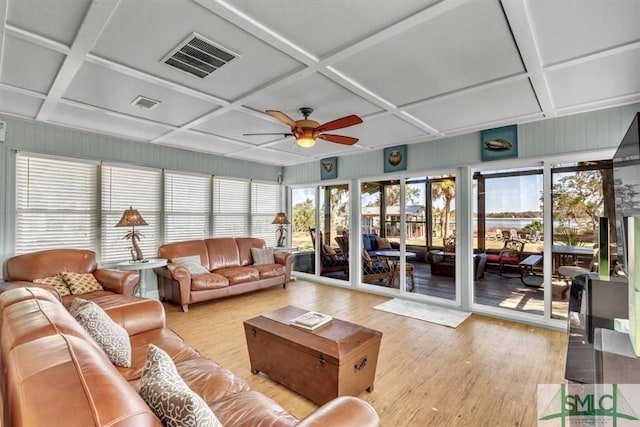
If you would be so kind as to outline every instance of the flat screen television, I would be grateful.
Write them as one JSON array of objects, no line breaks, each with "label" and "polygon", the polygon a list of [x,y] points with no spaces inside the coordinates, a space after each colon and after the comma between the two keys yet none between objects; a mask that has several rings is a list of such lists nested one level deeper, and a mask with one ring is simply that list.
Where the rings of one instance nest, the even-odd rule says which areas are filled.
[{"label": "flat screen television", "polygon": [[640,216],[640,113],[636,113],[632,122],[621,142],[613,158],[613,168],[616,223],[617,261],[619,266],[624,272],[628,277],[628,237],[627,218],[633,216]]}]

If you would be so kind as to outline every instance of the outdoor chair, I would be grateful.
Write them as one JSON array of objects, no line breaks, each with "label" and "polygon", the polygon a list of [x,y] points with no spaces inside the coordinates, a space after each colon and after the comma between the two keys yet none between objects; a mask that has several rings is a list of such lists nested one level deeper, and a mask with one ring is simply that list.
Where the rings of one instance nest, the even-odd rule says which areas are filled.
[{"label": "outdoor chair", "polygon": [[[320,252],[320,259],[321,269],[320,274],[323,275],[334,272],[342,272],[347,273],[349,265],[347,256],[339,247],[337,250],[329,244],[323,244],[322,233],[319,234]],[[309,230],[315,249],[316,239],[316,228],[310,228]]]},{"label": "outdoor chair", "polygon": [[394,273],[393,264],[389,260],[382,258],[373,260],[363,248],[362,255],[362,266],[363,282],[369,282],[382,280],[386,281],[386,286],[393,286]]},{"label": "outdoor chair", "polygon": [[513,266],[517,267],[521,260],[522,261],[525,242],[515,239],[508,239],[504,241],[504,245],[498,254],[487,254],[486,261],[488,265],[498,265],[498,274],[502,275],[504,270],[505,266]]}]

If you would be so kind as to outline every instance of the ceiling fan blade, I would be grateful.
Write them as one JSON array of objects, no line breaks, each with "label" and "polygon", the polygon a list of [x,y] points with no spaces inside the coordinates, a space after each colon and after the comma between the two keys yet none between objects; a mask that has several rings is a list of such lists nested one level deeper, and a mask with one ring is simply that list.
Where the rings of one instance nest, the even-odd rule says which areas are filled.
[{"label": "ceiling fan blade", "polygon": [[272,110],[266,110],[266,113],[284,123],[293,129],[297,126],[295,121],[291,118],[285,114],[280,111]]},{"label": "ceiling fan blade", "polygon": [[315,132],[324,132],[347,127],[359,124],[363,122],[361,118],[356,115],[349,115],[323,124],[319,126],[315,129]]},{"label": "ceiling fan blade", "polygon": [[281,133],[245,133],[241,135],[244,136],[253,136],[272,135],[279,135],[283,137],[286,137],[295,136],[291,133],[285,133],[279,132]]},{"label": "ceiling fan blade", "polygon": [[319,134],[318,138],[331,142],[346,145],[351,145],[355,144],[358,140],[358,138],[351,137],[347,136],[331,134]]}]

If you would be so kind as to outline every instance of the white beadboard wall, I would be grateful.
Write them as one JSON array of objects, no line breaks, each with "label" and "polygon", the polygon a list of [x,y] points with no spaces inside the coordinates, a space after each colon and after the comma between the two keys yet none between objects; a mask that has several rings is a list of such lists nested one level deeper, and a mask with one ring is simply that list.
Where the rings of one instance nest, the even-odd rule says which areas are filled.
[{"label": "white beadboard wall", "polygon": [[[619,144],[633,117],[640,109],[640,104],[634,104],[576,115],[550,119],[524,124],[518,126],[518,159],[532,159],[615,148]],[[480,164],[480,132],[468,134],[407,145],[407,174]],[[338,157],[338,180],[383,176],[383,150],[375,150],[346,156]],[[315,161],[284,168],[283,184],[290,185],[320,182],[320,168],[319,161]]]}]

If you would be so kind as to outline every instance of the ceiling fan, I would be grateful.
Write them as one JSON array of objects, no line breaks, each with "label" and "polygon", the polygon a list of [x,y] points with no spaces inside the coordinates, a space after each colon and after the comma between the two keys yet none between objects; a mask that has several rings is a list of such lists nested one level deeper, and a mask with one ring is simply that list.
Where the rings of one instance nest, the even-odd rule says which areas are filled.
[{"label": "ceiling fan", "polygon": [[294,120],[282,112],[274,110],[267,110],[266,113],[277,119],[290,127],[291,133],[261,133],[243,134],[244,136],[259,135],[282,135],[285,137],[294,136],[298,145],[305,148],[313,146],[318,138],[331,142],[346,145],[354,145],[358,140],[358,138],[340,135],[323,133],[325,132],[343,128],[359,124],[363,122],[361,118],[356,115],[350,115],[322,124],[322,125],[315,121],[308,118],[314,110],[309,107],[302,107],[299,112],[305,117],[301,120]]}]

